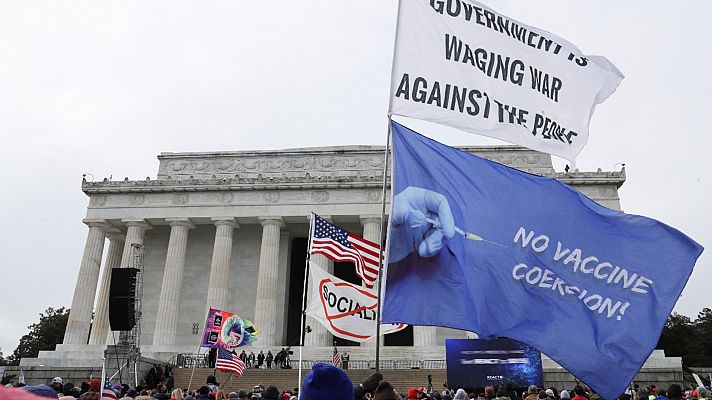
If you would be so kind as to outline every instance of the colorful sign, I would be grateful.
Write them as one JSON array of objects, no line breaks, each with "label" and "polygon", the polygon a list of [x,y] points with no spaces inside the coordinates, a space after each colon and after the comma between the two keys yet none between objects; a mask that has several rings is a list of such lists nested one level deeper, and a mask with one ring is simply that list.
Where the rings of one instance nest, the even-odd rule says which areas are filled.
[{"label": "colorful sign", "polygon": [[[376,311],[378,303],[378,297],[374,290],[347,282],[337,278],[318,268],[311,268],[311,284],[314,288],[306,314],[316,319],[330,331],[334,336],[358,342],[364,342],[376,335]],[[406,324],[381,324],[381,334],[386,334],[398,331],[406,327]]]},{"label": "colorful sign", "polygon": [[224,311],[210,308],[204,331],[203,340],[200,347],[233,349],[250,344],[254,342],[259,331],[249,320],[242,319],[239,315]]}]

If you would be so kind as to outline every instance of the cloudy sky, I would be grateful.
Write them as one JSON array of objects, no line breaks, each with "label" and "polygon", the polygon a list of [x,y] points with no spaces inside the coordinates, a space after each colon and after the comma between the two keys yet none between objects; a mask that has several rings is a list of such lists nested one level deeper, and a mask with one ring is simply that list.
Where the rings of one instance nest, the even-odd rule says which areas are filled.
[{"label": "cloudy sky", "polygon": [[[3,180],[0,196],[0,346],[7,355],[46,307],[69,307],[87,232],[82,222],[88,199],[79,189],[83,172],[95,180],[156,177],[158,152],[266,149],[313,146],[384,143],[391,62],[395,26],[396,0],[323,1],[120,1],[90,0],[82,1],[6,1],[0,4],[0,164]],[[685,232],[706,247],[712,246],[712,175],[709,132],[712,46],[708,17],[712,14],[712,2],[702,0],[673,3],[660,1],[593,2],[584,0],[490,1],[486,3],[504,14],[565,37],[588,54],[606,55],[627,76],[616,93],[598,108],[591,124],[591,136],[578,161],[580,170],[612,170],[617,163],[626,163],[628,178],[620,192],[623,210],[656,218]],[[675,310],[690,316],[711,305],[712,255],[703,254]],[[429,124],[400,120],[448,144],[495,144],[499,142]],[[562,170],[564,163],[556,159],[555,166]]]}]

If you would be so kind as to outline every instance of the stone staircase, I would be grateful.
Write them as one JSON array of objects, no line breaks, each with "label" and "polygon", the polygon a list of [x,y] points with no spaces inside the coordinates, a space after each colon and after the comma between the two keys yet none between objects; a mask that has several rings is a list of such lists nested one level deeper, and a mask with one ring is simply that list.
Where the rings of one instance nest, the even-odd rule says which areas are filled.
[{"label": "stone staircase", "polygon": [[[265,386],[274,385],[281,391],[295,389],[298,383],[298,369],[247,369],[241,378],[233,375],[231,380],[226,383],[229,373],[199,367],[194,370],[190,368],[174,368],[174,374],[175,387],[187,388],[193,373],[191,388],[196,389],[204,384],[208,375],[215,375],[223,390],[227,392],[236,391],[243,389],[250,391],[255,385],[260,384]],[[405,393],[409,387],[427,387],[427,376],[432,375],[433,388],[440,391],[446,380],[446,369],[412,369],[410,370],[382,370],[383,378],[390,382],[399,393]],[[375,371],[363,369],[357,370],[344,370],[351,379],[352,383],[357,384]],[[302,380],[309,370],[302,370]]]}]

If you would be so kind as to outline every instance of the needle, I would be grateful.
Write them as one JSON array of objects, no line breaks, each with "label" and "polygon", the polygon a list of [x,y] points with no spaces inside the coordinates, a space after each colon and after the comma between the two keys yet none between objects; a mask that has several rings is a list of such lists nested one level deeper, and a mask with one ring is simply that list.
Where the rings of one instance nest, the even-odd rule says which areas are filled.
[{"label": "needle", "polygon": [[[468,232],[456,226],[455,227],[455,232],[461,235],[465,239],[475,241],[481,241],[505,248],[508,248],[501,244],[491,241],[485,239],[473,233]],[[431,224],[435,227],[441,227],[441,222],[428,218],[426,218],[426,221]]]}]

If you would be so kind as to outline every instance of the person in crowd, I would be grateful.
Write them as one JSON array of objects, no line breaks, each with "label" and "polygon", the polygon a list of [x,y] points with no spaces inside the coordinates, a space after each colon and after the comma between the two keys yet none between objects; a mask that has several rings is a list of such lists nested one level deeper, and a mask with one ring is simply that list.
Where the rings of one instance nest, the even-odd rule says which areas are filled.
[{"label": "person in crowd", "polygon": [[651,385],[649,390],[648,393],[648,400],[655,400],[655,399],[657,395],[657,390],[656,385]]},{"label": "person in crowd", "polygon": [[351,381],[344,371],[332,365],[324,363],[316,363],[307,374],[304,379],[300,396],[300,400],[349,400],[356,399],[359,393],[363,396],[365,393],[373,391],[377,386],[370,381],[363,381],[359,387],[364,392],[355,393]]},{"label": "person in crowd", "polygon": [[484,390],[484,394],[486,399],[489,400],[491,400],[495,398],[495,390],[493,386],[486,386]]},{"label": "person in crowd", "polygon": [[218,390],[215,394],[215,400],[227,400],[227,396],[224,391],[220,390]]},{"label": "person in crowd", "polygon": [[418,392],[417,388],[412,387],[407,390],[406,397],[407,400],[417,400],[418,398]]},{"label": "person in crowd", "polygon": [[571,400],[587,400],[585,390],[582,386],[578,385],[574,388],[574,396]]},{"label": "person in crowd", "polygon": [[276,386],[268,386],[261,394],[261,398],[265,400],[279,400],[280,393]]},{"label": "person in crowd", "polygon": [[156,393],[152,397],[156,400],[169,400],[171,396],[168,394],[168,390],[166,385],[164,384],[159,384],[156,389]]},{"label": "person in crowd", "polygon": [[253,368],[255,365],[256,357],[254,353],[254,352],[251,351],[247,359],[247,364],[248,368]]},{"label": "person in crowd", "polygon": [[667,396],[669,400],[682,400],[683,395],[681,386],[677,384],[671,384],[668,389],[667,392]]},{"label": "person in crowd", "polygon": [[213,375],[209,375],[206,380],[206,385],[212,393],[217,391],[219,387],[219,383],[216,381],[216,377]]},{"label": "person in crowd", "polygon": [[272,364],[274,357],[271,352],[272,351],[268,351],[266,358],[267,369],[272,369]]},{"label": "person in crowd", "polygon": [[239,356],[240,359],[245,363],[247,363],[247,355],[245,351],[243,349]]},{"label": "person in crowd", "polygon": [[157,385],[159,383],[158,378],[156,364],[154,364],[150,370],[148,372],[145,377],[146,387],[149,389],[154,389]]},{"label": "person in crowd", "polygon": [[538,398],[539,388],[535,385],[530,385],[528,388],[526,397],[524,397],[524,400],[538,400]]},{"label": "person in crowd", "polygon": [[570,400],[570,395],[568,391],[566,390],[562,390],[560,394],[560,396],[561,400]]},{"label": "person in crowd", "polygon": [[708,398],[708,393],[709,393],[707,389],[703,387],[698,387],[697,390],[698,396],[698,400],[707,400]]},{"label": "person in crowd", "polygon": [[198,390],[198,396],[195,400],[211,400],[210,395],[211,389],[207,386],[201,386]]},{"label": "person in crowd", "polygon": [[182,400],[184,399],[183,392],[181,389],[174,389],[171,393],[171,400],[175,399],[176,400]]},{"label": "person in crowd", "polygon": [[138,391],[135,389],[130,389],[126,392],[125,396],[120,399],[121,400],[133,400],[137,398],[138,396]]},{"label": "person in crowd", "polygon": [[59,397],[59,399],[64,400],[73,400],[79,397],[79,391],[74,389],[76,389],[75,385],[71,382],[66,382],[68,383],[63,384],[62,394]]},{"label": "person in crowd", "polygon": [[464,389],[460,388],[455,392],[455,397],[454,395],[453,400],[467,400],[468,396]]},{"label": "person in crowd", "polygon": [[350,356],[347,354],[349,353],[344,352],[342,356],[342,369],[347,370],[349,366],[349,364]]},{"label": "person in crowd", "polygon": [[391,384],[386,381],[381,381],[376,388],[374,392],[373,400],[399,400],[399,396]]},{"label": "person in crowd", "polygon": [[159,364],[156,364],[155,366],[156,370],[156,374],[158,383],[162,383],[165,382],[165,375],[163,367]]},{"label": "person in crowd", "polygon": [[87,389],[80,397],[80,400],[99,400],[101,396],[100,397],[101,387],[101,379],[95,378],[89,381]]},{"label": "person in crowd", "polygon": [[248,392],[244,390],[241,389],[238,393],[238,396],[237,396],[239,400],[248,400]]},{"label": "person in crowd", "polygon": [[655,399],[658,400],[669,400],[667,396],[667,391],[663,389],[657,389],[656,392],[657,395],[656,395]]},{"label": "person in crowd", "polygon": [[61,377],[57,377],[53,378],[50,385],[48,386],[55,390],[56,393],[59,394],[63,393],[63,381]]},{"label": "person in crowd", "polygon": [[211,348],[208,353],[208,368],[215,368],[216,361],[217,357],[217,349],[215,348]]},{"label": "person in crowd", "polygon": [[170,365],[166,365],[164,372],[166,378],[165,382],[167,387],[170,392],[174,389],[174,378],[172,368]]},{"label": "person in crowd", "polygon": [[263,351],[260,351],[260,352],[257,357],[257,368],[262,368],[263,363],[264,365],[265,357]]},{"label": "person in crowd", "polygon": [[508,395],[508,394],[505,387],[500,387],[496,394],[495,400],[512,400]]}]

